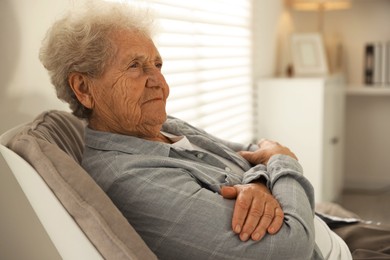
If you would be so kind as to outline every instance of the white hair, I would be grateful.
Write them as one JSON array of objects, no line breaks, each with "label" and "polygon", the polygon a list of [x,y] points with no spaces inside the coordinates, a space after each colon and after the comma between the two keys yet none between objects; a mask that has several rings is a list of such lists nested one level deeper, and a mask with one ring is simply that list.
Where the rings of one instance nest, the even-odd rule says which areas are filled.
[{"label": "white hair", "polygon": [[39,57],[42,63],[49,73],[52,83],[55,87],[58,98],[68,103],[71,109],[75,115],[81,118],[89,118],[91,111],[83,106],[77,99],[68,82],[68,77],[71,72],[79,72],[87,75],[91,77],[97,77],[103,73],[107,65],[114,56],[115,50],[110,38],[113,32],[120,30],[131,30],[145,35],[151,39],[154,26],[153,18],[149,9],[144,8],[126,3],[99,1],[88,1],[83,5],[68,11],[66,15],[54,23],[47,33],[43,41],[40,51]]}]

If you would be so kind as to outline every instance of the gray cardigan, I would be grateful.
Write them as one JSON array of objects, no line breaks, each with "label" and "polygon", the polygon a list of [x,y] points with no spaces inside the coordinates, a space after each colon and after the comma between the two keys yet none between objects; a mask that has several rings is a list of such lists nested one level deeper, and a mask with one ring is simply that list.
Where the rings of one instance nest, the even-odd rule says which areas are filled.
[{"label": "gray cardigan", "polygon": [[[296,160],[284,155],[273,156],[267,166],[259,165],[253,167],[235,152],[241,150],[256,149],[256,146],[243,146],[218,139],[180,120],[169,117],[161,130],[175,135],[187,137],[191,143],[208,151],[184,150],[175,148],[168,144],[149,141],[133,137],[86,129],[86,147],[83,160],[83,166],[108,195],[159,259],[280,259],[323,259],[315,242],[313,218],[314,214],[313,188],[303,176],[301,167]],[[276,235],[266,235],[261,241],[255,242],[251,240],[243,243],[231,229],[232,214],[235,201],[224,199],[219,193],[221,185],[231,185],[247,183],[259,178],[264,178],[272,192],[283,208],[285,216],[284,225]],[[214,156],[216,154],[233,162],[243,169],[244,174],[234,172]]]}]

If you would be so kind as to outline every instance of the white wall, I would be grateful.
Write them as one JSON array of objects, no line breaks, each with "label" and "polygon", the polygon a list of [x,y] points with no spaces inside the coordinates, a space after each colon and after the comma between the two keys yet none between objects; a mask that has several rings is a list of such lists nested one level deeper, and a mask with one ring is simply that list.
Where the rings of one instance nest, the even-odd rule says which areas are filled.
[{"label": "white wall", "polygon": [[254,0],[253,17],[253,34],[254,38],[253,51],[254,56],[253,65],[254,84],[258,78],[273,76],[275,73],[277,59],[278,35],[279,26],[280,28],[282,21],[281,14],[284,8],[282,1]]},{"label": "white wall", "polygon": [[390,95],[384,96],[347,96],[346,122],[345,177],[346,188],[372,189],[385,189],[390,187]]},{"label": "white wall", "polygon": [[257,79],[271,77],[275,75],[278,61],[278,32],[283,24],[281,17],[284,7],[281,1],[257,0],[253,0],[253,76],[253,91],[254,95],[253,99],[254,111],[253,117],[254,121],[254,141],[258,141],[262,137],[257,135],[258,131],[257,126],[258,128],[257,97],[262,93],[258,93],[257,84]]},{"label": "white wall", "polygon": [[41,41],[50,25],[62,11],[68,6],[69,2],[65,0],[41,0],[37,1],[21,0],[0,0],[0,30],[2,37],[0,50],[0,133],[8,129],[33,117],[43,110],[48,109],[67,109],[67,105],[58,100],[56,96],[46,71],[40,63],[38,56]]}]

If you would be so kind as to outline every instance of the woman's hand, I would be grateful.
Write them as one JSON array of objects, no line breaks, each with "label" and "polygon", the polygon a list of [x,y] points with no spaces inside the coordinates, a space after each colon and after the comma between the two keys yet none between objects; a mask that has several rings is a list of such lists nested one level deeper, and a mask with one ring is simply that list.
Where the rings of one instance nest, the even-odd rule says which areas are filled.
[{"label": "woman's hand", "polygon": [[267,232],[270,234],[274,234],[278,232],[283,224],[284,214],[278,202],[271,194],[267,187],[261,183],[249,183],[251,184],[236,185],[232,187],[227,186],[221,187],[221,195],[227,199],[236,199],[233,215],[232,224],[233,231],[238,234],[242,241],[246,241],[250,238],[256,241],[261,240]]},{"label": "woman's hand", "polygon": [[237,152],[249,162],[255,165],[260,164],[262,164],[267,165],[267,164],[269,160],[273,155],[280,154],[287,155],[297,160],[298,160],[294,153],[290,151],[290,149],[286,147],[281,145],[277,142],[265,139],[263,139],[258,142],[259,149],[253,152],[247,151],[245,151]]}]

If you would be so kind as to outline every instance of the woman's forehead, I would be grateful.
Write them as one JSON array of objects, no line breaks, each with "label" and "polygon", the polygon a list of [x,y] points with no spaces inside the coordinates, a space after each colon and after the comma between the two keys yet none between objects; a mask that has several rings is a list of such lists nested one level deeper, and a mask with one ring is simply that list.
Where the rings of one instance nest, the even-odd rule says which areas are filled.
[{"label": "woman's forehead", "polygon": [[127,59],[131,58],[150,59],[156,59],[156,57],[160,58],[159,53],[152,40],[148,37],[138,32],[127,30],[121,30],[114,34],[112,39],[117,48],[117,58],[123,58]]}]

